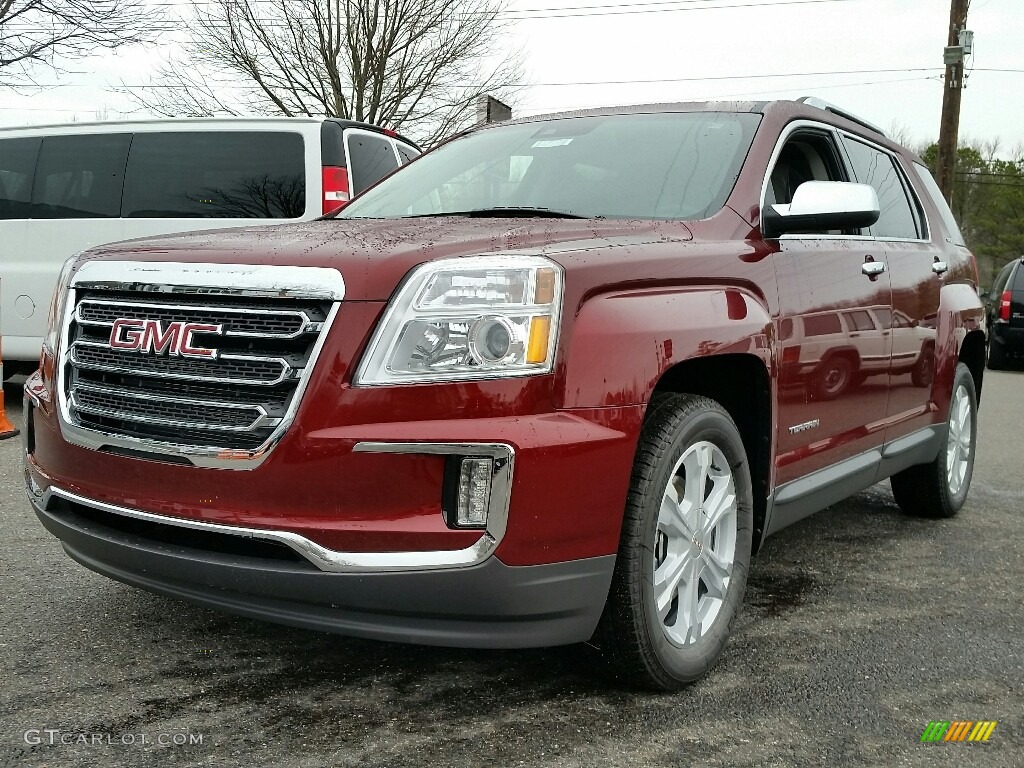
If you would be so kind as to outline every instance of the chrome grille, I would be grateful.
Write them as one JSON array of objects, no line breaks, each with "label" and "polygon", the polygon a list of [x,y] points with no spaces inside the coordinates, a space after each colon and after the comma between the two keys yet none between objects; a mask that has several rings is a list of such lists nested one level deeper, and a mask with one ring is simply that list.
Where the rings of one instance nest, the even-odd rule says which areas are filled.
[{"label": "chrome grille", "polygon": [[[337,305],[331,298],[340,298],[341,289],[322,297],[311,287],[302,286],[312,297],[294,295],[295,291],[252,293],[239,286],[177,288],[154,281],[159,272],[144,284],[84,284],[75,288],[73,307],[68,307],[61,382],[65,417],[77,435],[96,435],[85,442],[93,446],[192,455],[258,454],[290,421],[303,385]],[[194,345],[216,352],[205,358],[157,350],[152,344],[145,352],[111,346],[111,332],[118,319],[136,321],[201,324],[208,326],[194,334]],[[307,269],[318,277],[329,270]],[[302,268],[291,268],[290,276],[302,272]]]},{"label": "chrome grille", "polygon": [[79,302],[76,312],[76,320],[79,324],[105,326],[108,330],[118,318],[139,319],[152,319],[172,322],[180,319],[184,312],[192,322],[207,323],[224,326],[224,335],[260,338],[295,338],[307,332],[320,330],[323,319],[322,314],[317,321],[301,310],[275,309],[249,307],[237,309],[208,307],[202,308],[181,304],[160,304],[149,301],[135,301],[125,299],[90,299]]},{"label": "chrome grille", "polygon": [[[124,373],[140,376],[157,376],[168,378],[245,385],[275,385],[295,376],[295,370],[284,357],[267,357],[257,354],[234,355],[222,353],[216,360],[196,360],[178,357],[152,356],[112,349],[108,342],[92,338],[85,331],[70,347],[71,362],[79,371],[86,370]],[[292,356],[292,361],[301,363],[301,357]]]}]

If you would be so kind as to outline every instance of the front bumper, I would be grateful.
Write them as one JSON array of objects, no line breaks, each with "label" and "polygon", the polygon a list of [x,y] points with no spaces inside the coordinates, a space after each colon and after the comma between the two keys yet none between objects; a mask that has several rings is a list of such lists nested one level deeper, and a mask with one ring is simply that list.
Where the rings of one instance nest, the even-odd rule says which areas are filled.
[{"label": "front bumper", "polygon": [[589,639],[601,616],[614,568],[614,555],[535,566],[509,566],[492,556],[480,564],[462,568],[379,572],[333,572],[322,570],[292,549],[270,541],[262,548],[233,549],[227,534],[164,525],[125,515],[79,496],[64,495],[53,487],[42,494],[28,493],[34,509],[42,524],[57,537],[72,558],[98,573],[136,587],[235,614],[298,627],[372,639],[458,647],[513,648],[538,647],[573,643]]}]

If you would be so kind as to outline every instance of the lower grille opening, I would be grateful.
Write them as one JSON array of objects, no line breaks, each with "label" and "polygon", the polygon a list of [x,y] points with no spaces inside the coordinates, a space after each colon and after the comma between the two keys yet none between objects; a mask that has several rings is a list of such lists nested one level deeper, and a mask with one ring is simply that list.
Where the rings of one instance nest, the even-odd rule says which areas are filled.
[{"label": "lower grille opening", "polygon": [[274,542],[208,531],[204,531],[149,521],[108,512],[72,502],[62,502],[75,515],[120,532],[140,537],[151,541],[221,554],[277,560],[304,564],[314,571],[314,566],[285,545]]}]

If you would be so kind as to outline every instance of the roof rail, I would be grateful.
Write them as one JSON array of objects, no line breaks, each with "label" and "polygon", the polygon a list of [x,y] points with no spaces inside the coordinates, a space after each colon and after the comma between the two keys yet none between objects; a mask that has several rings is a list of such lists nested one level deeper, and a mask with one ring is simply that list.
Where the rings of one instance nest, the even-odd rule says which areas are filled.
[{"label": "roof rail", "polygon": [[817,97],[808,96],[797,99],[798,102],[827,111],[845,118],[879,134],[886,138],[885,132],[876,125],[853,114],[831,103]]}]

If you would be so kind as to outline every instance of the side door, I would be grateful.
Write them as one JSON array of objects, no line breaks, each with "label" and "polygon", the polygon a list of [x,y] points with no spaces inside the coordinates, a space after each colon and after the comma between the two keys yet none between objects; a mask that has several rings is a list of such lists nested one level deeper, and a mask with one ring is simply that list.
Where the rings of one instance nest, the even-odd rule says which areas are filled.
[{"label": "side door", "polygon": [[[33,299],[33,287],[39,278],[39,256],[32,252],[32,240],[29,236],[29,222],[34,174],[41,141],[39,136],[0,139],[0,277],[0,325],[3,335],[1,346],[6,360],[38,360],[37,336],[41,338],[38,321],[32,315],[41,314],[45,322],[47,305],[39,306],[37,294]],[[56,265],[53,269],[55,277],[61,262],[57,254],[51,259]]]},{"label": "side door", "polygon": [[940,292],[948,267],[942,243],[931,238],[923,208],[897,155],[861,136],[844,133],[842,139],[857,181],[875,188],[879,198],[880,216],[869,232],[874,238],[875,259],[885,263],[892,287],[892,312],[882,312],[883,330],[890,338],[889,395],[885,417],[888,423],[884,439],[889,442],[926,427],[933,421],[933,401],[932,384],[935,380],[937,327]]},{"label": "side door", "polygon": [[[46,327],[50,301],[63,262],[81,250],[125,238],[120,212],[125,166],[132,135],[127,132],[112,133],[75,133],[45,135],[42,140],[33,181],[30,217],[21,230],[24,237],[21,254],[21,268],[9,276],[22,282],[17,300],[22,308],[11,326],[4,325],[4,333],[20,337],[19,347],[31,343],[33,358],[37,359]],[[4,282],[9,280],[5,269]]]},{"label": "side door", "polygon": [[[870,484],[878,461],[867,453],[880,444],[887,404],[887,382],[872,378],[863,358],[890,357],[887,339],[874,339],[870,349],[852,334],[861,320],[861,334],[867,333],[867,323],[859,313],[891,302],[889,274],[874,265],[874,242],[860,230],[787,235],[778,238],[774,257],[779,295],[778,341],[780,368],[789,374],[780,378],[776,444],[776,500],[770,530],[774,530]],[[789,203],[797,186],[811,180],[853,181],[840,151],[838,134],[830,127],[801,120],[790,125],[777,146],[762,196],[762,206]],[[804,353],[802,346],[814,344],[814,355]]]}]

